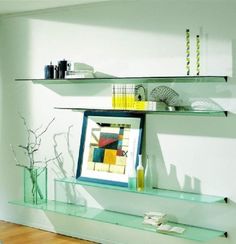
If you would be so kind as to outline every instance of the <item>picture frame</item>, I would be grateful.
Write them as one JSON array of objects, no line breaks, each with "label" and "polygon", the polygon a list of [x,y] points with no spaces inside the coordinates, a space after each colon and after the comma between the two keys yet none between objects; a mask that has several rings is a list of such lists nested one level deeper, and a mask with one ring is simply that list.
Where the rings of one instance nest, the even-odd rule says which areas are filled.
[{"label": "picture frame", "polygon": [[127,187],[128,185],[128,178],[131,171],[137,166],[138,160],[138,155],[141,154],[143,130],[144,126],[144,114],[139,113],[119,112],[101,112],[85,111],[83,121],[78,161],[76,177],[78,180]]}]

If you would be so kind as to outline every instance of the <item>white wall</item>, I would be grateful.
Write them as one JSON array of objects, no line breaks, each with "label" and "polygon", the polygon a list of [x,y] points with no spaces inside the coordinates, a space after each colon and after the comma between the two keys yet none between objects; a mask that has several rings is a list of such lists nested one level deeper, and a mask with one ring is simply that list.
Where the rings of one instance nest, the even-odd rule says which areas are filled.
[{"label": "white wall", "polygon": [[[154,115],[147,116],[146,125],[146,152],[152,156],[158,186],[171,189],[179,189],[213,195],[229,196],[230,204],[201,204],[121,193],[107,192],[100,189],[92,190],[87,189],[100,206],[141,215],[144,211],[151,210],[163,211],[184,223],[229,231],[229,239],[220,238],[208,243],[232,244],[236,242],[235,222],[233,217],[236,213],[236,193],[234,185],[236,135],[234,129],[236,120],[235,81],[235,45],[236,33],[234,29],[236,4],[218,1],[213,3],[193,2],[155,1],[116,1],[59,10],[4,17],[0,21],[0,36],[1,124],[0,219],[24,224],[99,241],[103,243],[149,243],[195,243],[190,241],[118,227],[56,214],[43,212],[9,205],[8,201],[20,198],[22,194],[22,176],[21,169],[15,166],[9,145],[23,143],[26,138],[24,127],[18,112],[25,116],[32,129],[47,123],[52,117],[56,117],[56,121],[50,129],[43,144],[41,157],[51,157],[53,153],[53,134],[58,140],[58,150],[62,151],[67,175],[71,176],[77,161],[82,114],[78,113],[54,110],[53,106],[95,106],[100,107],[111,103],[111,85],[34,85],[29,82],[14,82],[15,78],[33,78],[43,77],[43,66],[51,61],[55,62],[63,58],[86,63],[94,66],[96,71],[119,76],[168,76],[185,75],[185,30],[190,27],[192,51],[194,49],[194,35],[201,33],[201,75],[227,75],[232,76],[227,84],[181,84],[174,87],[181,93],[197,98],[201,97],[214,99],[223,107],[231,112],[227,118],[221,117],[169,116]],[[62,175],[56,166],[51,163],[49,179],[49,196],[53,198],[53,178]],[[74,125],[71,131],[71,148],[73,152],[74,161],[69,157],[65,141],[65,134],[70,125]],[[194,76],[194,50],[191,56],[192,63],[191,71]]]}]

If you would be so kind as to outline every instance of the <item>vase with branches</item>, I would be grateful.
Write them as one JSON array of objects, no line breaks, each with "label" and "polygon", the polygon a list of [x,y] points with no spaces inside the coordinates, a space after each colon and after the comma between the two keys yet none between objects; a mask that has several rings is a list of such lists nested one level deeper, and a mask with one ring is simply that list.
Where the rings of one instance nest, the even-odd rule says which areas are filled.
[{"label": "vase with branches", "polygon": [[58,158],[61,154],[56,155],[56,157],[48,159],[41,160],[37,160],[37,155],[40,149],[42,141],[42,138],[49,128],[55,119],[54,117],[44,128],[42,125],[34,130],[29,128],[25,118],[21,114],[20,116],[23,121],[25,129],[27,133],[27,140],[25,144],[18,145],[18,148],[22,149],[24,154],[27,158],[21,163],[17,158],[16,152],[12,144],[11,147],[14,157],[17,166],[24,168],[24,202],[34,204],[47,203],[47,169],[48,163]]}]

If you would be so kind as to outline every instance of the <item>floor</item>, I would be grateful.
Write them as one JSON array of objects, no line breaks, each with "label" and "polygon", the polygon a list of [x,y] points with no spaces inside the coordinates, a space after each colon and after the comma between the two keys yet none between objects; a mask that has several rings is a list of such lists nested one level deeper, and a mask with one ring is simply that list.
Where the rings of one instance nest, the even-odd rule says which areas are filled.
[{"label": "floor", "polygon": [[75,238],[73,238],[57,234],[28,227],[11,223],[2,221],[0,221],[0,243],[3,244],[57,244],[75,244],[73,243],[80,244],[96,244],[93,242],[87,241]]}]

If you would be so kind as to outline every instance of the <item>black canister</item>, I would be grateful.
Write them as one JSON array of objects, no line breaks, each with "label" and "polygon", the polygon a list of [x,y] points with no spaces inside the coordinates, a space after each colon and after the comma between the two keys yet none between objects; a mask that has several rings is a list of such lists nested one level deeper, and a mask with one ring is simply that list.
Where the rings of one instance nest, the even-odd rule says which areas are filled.
[{"label": "black canister", "polygon": [[62,60],[58,62],[59,74],[59,79],[64,79],[65,77],[65,73],[67,69],[67,61],[66,60]]},{"label": "black canister", "polygon": [[45,80],[46,79],[53,79],[54,77],[54,65],[53,67],[52,62],[50,62],[50,65],[46,65],[44,69]]},{"label": "black canister", "polygon": [[55,79],[59,79],[59,69],[58,65],[55,65],[54,70],[54,77]]}]

